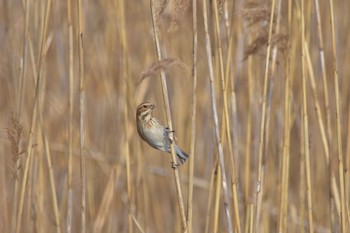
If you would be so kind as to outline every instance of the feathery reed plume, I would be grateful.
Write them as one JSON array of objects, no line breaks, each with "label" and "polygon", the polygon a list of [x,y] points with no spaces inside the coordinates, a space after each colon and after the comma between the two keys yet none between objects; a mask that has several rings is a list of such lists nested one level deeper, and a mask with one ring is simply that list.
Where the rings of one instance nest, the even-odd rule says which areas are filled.
[{"label": "feathery reed plume", "polygon": [[19,171],[21,167],[20,162],[20,156],[26,152],[26,149],[24,149],[20,150],[20,142],[22,134],[23,128],[21,124],[13,113],[12,114],[10,118],[10,128],[5,128],[6,133],[9,140],[11,144],[11,162],[10,166],[11,172],[11,176],[16,179],[20,178],[19,177]]},{"label": "feathery reed plume", "polygon": [[[261,50],[265,49],[265,45],[268,43],[269,29],[270,13],[266,5],[261,3],[260,1],[249,1],[244,5],[244,9],[242,11],[241,16],[246,26],[247,31],[246,34],[247,38],[249,38],[247,46],[245,50],[243,60],[245,60],[248,56],[256,54]],[[287,35],[283,32],[276,32],[274,25],[273,28],[272,35],[270,43],[274,46],[276,46],[280,49],[285,50],[286,48],[286,43]],[[276,23],[274,19],[273,24]]]},{"label": "feathery reed plume", "polygon": [[180,60],[176,58],[165,58],[163,59],[155,62],[147,69],[141,72],[139,76],[140,76],[140,78],[136,85],[138,85],[144,81],[147,77],[157,74],[160,70],[165,70],[175,65],[179,67],[183,70],[187,71],[189,70],[185,63],[184,63]]}]

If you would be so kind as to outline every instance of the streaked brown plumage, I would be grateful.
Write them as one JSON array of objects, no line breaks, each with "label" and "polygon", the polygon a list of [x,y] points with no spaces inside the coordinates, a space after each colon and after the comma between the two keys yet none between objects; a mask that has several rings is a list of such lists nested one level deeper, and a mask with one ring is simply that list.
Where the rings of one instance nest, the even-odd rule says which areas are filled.
[{"label": "streaked brown plumage", "polygon": [[[137,107],[136,114],[136,120],[138,133],[142,139],[146,142],[152,147],[158,150],[164,151],[170,153],[170,145],[171,141],[169,137],[170,129],[161,125],[156,118],[152,116],[153,110],[156,106],[154,104],[147,102],[141,104]],[[179,160],[183,163],[188,159],[188,155],[175,144],[174,145],[175,151]]]}]

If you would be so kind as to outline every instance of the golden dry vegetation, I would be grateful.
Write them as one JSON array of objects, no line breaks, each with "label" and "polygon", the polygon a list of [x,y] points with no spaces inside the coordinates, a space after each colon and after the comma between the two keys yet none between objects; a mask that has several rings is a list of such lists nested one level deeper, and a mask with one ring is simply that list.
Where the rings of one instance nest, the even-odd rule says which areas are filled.
[{"label": "golden dry vegetation", "polygon": [[[63,1],[23,0],[5,0],[0,3],[0,129],[0,232],[148,232],[343,232],[350,232],[350,104],[350,2],[346,0],[282,1],[224,1],[154,0],[152,11],[150,1],[122,0],[71,0]],[[155,115],[165,124],[170,123],[176,131],[177,143],[190,154],[190,161],[174,170],[171,166],[172,156],[152,149],[141,140],[135,127],[135,109],[143,100],[157,104]],[[180,174],[179,187],[174,184]]]}]

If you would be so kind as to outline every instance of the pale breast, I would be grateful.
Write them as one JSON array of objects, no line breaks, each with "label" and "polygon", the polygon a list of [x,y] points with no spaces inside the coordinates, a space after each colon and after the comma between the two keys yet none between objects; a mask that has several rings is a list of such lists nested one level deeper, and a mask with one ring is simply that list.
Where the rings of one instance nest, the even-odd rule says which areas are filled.
[{"label": "pale breast", "polygon": [[150,122],[152,121],[148,122],[144,125],[143,133],[145,138],[147,142],[153,147],[160,150],[167,151],[164,147],[164,128],[156,122]]}]

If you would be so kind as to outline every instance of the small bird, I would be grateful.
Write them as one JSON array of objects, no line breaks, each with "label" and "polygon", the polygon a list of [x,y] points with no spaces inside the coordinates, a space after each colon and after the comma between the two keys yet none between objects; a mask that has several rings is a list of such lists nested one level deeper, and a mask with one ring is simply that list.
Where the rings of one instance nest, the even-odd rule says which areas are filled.
[{"label": "small bird", "polygon": [[[137,129],[140,137],[152,147],[158,150],[164,151],[170,153],[170,145],[172,141],[170,137],[170,133],[174,133],[167,127],[165,127],[159,123],[157,119],[153,117],[152,113],[156,106],[154,104],[147,102],[141,104],[137,107],[136,116]],[[188,159],[188,155],[182,150],[174,143],[174,147],[176,154],[178,158],[182,164]]]}]

